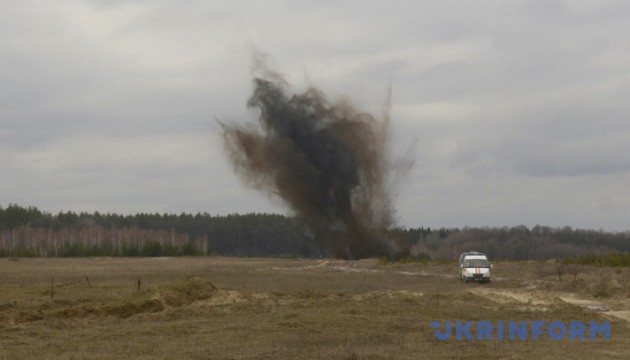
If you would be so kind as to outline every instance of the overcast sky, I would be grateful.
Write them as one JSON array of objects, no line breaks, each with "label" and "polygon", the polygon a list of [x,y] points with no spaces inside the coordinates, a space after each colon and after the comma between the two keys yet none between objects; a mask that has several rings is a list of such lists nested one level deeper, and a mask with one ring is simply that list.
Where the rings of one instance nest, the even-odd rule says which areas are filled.
[{"label": "overcast sky", "polygon": [[540,225],[630,231],[630,1],[579,0],[569,1],[358,1],[160,1],[20,1],[0,0],[0,206],[16,203],[55,213],[62,210],[128,213],[145,212],[208,212],[215,214],[262,212],[290,213],[280,202],[245,187],[227,162],[215,118],[228,122],[255,122],[258,115],[245,107],[251,92],[252,46],[270,55],[270,60],[297,92],[315,84],[333,100],[344,98],[378,115],[383,112],[388,87],[392,85],[392,153],[401,154],[415,138],[415,164],[396,201],[402,225],[438,227]]}]

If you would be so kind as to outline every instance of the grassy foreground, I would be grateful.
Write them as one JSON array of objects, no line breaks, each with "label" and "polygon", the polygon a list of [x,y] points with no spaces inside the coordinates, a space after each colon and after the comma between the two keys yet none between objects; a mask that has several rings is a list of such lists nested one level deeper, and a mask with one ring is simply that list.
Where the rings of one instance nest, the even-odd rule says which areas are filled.
[{"label": "grassy foreground", "polygon": [[[375,260],[352,262],[331,261],[197,257],[193,258],[166,258],[0,259],[0,359],[389,359],[458,359],[462,358],[507,359],[630,359],[630,326],[624,316],[629,309],[630,269],[606,269],[583,266],[561,269],[557,263],[540,262],[496,263],[494,272],[495,280],[489,284],[460,284],[455,263],[403,264],[382,264]],[[433,320],[442,321],[571,321],[611,321],[611,339],[579,341],[566,339],[557,341],[545,336],[538,340],[478,340],[472,341],[438,340],[429,325]],[[607,311],[593,310],[584,305],[591,303],[605,306]]]}]

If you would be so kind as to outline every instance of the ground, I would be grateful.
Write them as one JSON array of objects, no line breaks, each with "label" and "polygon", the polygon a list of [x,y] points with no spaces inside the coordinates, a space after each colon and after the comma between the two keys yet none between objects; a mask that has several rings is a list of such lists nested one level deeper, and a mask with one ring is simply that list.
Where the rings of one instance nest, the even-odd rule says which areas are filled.
[{"label": "ground", "polygon": [[[499,359],[630,359],[630,269],[562,265],[556,262],[494,262],[493,280],[490,284],[460,283],[456,262],[388,264],[375,259],[356,261],[196,257],[192,258],[162,258],[0,259],[0,359],[378,359],[451,359],[470,358]],[[537,340],[456,340],[454,335],[448,340],[438,340],[429,324],[433,321],[503,321],[556,321],[611,322],[610,339],[580,340],[552,340],[546,335]]]}]

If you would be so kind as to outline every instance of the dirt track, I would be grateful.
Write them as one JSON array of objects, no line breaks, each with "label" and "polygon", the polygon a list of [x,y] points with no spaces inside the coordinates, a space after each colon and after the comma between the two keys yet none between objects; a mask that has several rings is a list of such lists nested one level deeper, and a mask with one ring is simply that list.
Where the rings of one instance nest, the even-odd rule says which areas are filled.
[{"label": "dirt track", "polygon": [[[463,285],[462,289],[476,295],[498,304],[504,304],[526,307],[533,311],[549,311],[551,306],[561,302],[585,308],[595,312],[601,312],[605,315],[626,321],[630,324],[630,298],[599,299],[587,298],[582,295],[568,292],[558,291],[548,289],[544,290],[539,290],[543,281],[535,281],[525,278],[494,277],[493,284],[488,284],[484,286],[475,286],[475,284]],[[349,261],[335,261],[325,260],[316,265],[294,268],[294,270],[305,270],[323,268],[335,271],[362,272],[381,272],[388,271],[411,276],[424,276],[453,279],[458,277],[452,274],[447,274],[442,271],[430,270],[402,270],[395,268],[386,268],[376,269],[357,266],[357,262]],[[521,283],[519,287],[507,289],[491,285],[511,282]]]}]

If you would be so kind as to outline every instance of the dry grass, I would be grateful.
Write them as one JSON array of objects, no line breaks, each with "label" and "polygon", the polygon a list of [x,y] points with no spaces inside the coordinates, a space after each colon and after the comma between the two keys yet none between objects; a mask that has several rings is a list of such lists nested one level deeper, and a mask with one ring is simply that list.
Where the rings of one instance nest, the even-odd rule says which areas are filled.
[{"label": "dry grass", "polygon": [[[606,302],[613,310],[625,310],[628,305],[628,269],[616,270],[582,267],[576,277],[567,274],[560,282],[554,274],[554,263],[530,262],[495,264],[496,281],[486,285],[461,284],[456,276],[456,264],[415,264],[382,266],[375,260],[323,263],[312,260],[249,259],[208,258],[122,259],[90,258],[86,259],[0,259],[0,359],[250,359],[416,359],[420,358],[551,359],[630,358],[629,326],[626,321],[612,317],[612,340],[579,341],[543,339],[539,341],[437,341],[428,325],[429,321],[482,320],[496,321],[523,320],[602,321],[610,317],[605,313],[597,312],[556,299],[567,294],[589,300]],[[50,299],[50,276],[55,278],[54,298]],[[595,297],[604,287],[609,293],[607,297]],[[137,279],[142,278],[142,289],[137,289]]]}]

